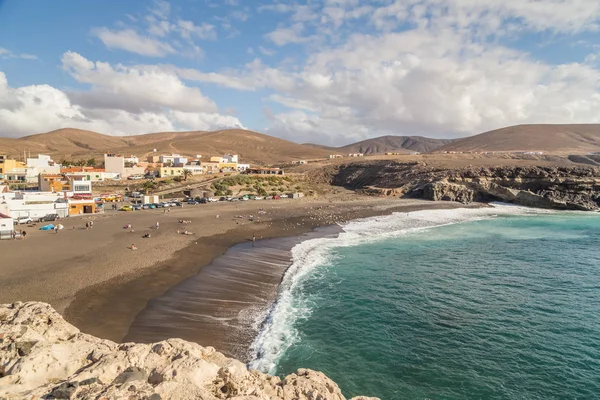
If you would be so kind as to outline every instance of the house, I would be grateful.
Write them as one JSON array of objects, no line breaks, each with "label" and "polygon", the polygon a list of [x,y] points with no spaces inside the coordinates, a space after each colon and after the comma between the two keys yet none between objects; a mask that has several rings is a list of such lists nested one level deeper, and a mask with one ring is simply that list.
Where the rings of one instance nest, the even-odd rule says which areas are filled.
[{"label": "house", "polygon": [[205,174],[210,174],[219,173],[220,171],[220,163],[218,162],[214,162],[210,161],[212,162],[202,162],[202,164],[201,165]]},{"label": "house", "polygon": [[238,164],[237,167],[237,171],[240,172],[244,172],[248,169],[250,168],[250,164]]},{"label": "house", "polygon": [[[118,174],[118,178],[125,179],[132,175],[142,175],[145,173],[145,169],[134,164],[127,162],[127,167],[126,164],[126,158],[123,156],[110,153],[106,153],[104,156],[105,171],[111,173]],[[132,156],[127,157],[128,160],[136,159]]]},{"label": "house", "polygon": [[14,229],[14,220],[11,216],[1,213],[0,214],[0,239],[8,239],[12,238],[12,233]]},{"label": "house", "polygon": [[68,168],[61,168],[60,172],[66,176],[76,178],[76,180],[86,180],[94,182],[100,182],[105,180],[109,180],[120,179],[119,173],[112,172],[108,172],[104,169],[89,167],[70,167]]},{"label": "house", "polygon": [[163,164],[180,165],[182,166],[188,163],[188,158],[180,155],[178,154],[173,154],[171,155],[163,155],[159,156],[159,162]]},{"label": "house", "polygon": [[307,163],[307,161],[305,160],[296,160],[298,161],[293,161],[293,164],[300,165],[308,164]]},{"label": "house", "polygon": [[70,182],[61,174],[40,174],[38,177],[38,189],[43,192],[51,192],[55,193],[63,191],[70,191]]},{"label": "house", "polygon": [[33,183],[37,182],[39,174],[56,174],[60,173],[61,168],[60,164],[54,162],[49,155],[38,154],[36,158],[27,158],[26,169],[26,181],[29,183]]},{"label": "house", "polygon": [[330,154],[328,157],[329,159],[342,158],[342,155],[338,154]]},{"label": "house", "polygon": [[0,195],[0,203],[4,203],[10,211],[9,215],[14,218],[27,217],[34,219],[40,218],[48,214],[57,214],[61,217],[65,217],[69,215],[68,208],[68,199],[65,192],[58,193],[42,192],[8,192]]},{"label": "house", "polygon": [[348,154],[348,157],[362,157],[365,155],[362,153],[352,153]]},{"label": "house", "polygon": [[193,175],[198,175],[203,173],[205,171],[204,170],[201,164],[199,163],[196,164],[192,162],[187,164],[183,167],[184,171],[191,171],[189,172]]},{"label": "house", "polygon": [[159,177],[163,178],[164,177],[168,177],[183,176],[183,167],[173,167],[163,166],[158,169]]},{"label": "house", "polygon": [[97,205],[94,200],[90,199],[69,199],[68,204],[68,212],[69,216],[73,215],[90,214],[95,214]]},{"label": "house", "polygon": [[[25,163],[11,159],[10,159],[5,155],[0,155],[0,180],[8,180],[6,174],[13,171],[18,170],[22,170],[24,174],[23,175],[23,181],[27,180],[26,179],[26,170],[27,166]],[[15,179],[13,174],[13,178],[11,180]]]},{"label": "house", "polygon": [[279,168],[248,168],[245,172],[248,174],[269,175],[284,175],[284,170]]},{"label": "house", "polygon": [[304,193],[300,192],[296,192],[289,195],[289,198],[296,199],[302,198],[304,197]]}]

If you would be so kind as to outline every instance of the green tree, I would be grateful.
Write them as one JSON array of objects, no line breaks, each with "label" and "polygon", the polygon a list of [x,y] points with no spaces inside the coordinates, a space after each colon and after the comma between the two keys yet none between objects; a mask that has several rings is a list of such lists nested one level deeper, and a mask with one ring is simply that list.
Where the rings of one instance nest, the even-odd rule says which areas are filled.
[{"label": "green tree", "polygon": [[184,169],[183,172],[183,176],[185,181],[187,181],[187,178],[192,175],[192,172],[190,170]]},{"label": "green tree", "polygon": [[86,163],[87,165],[87,166],[91,167],[95,167],[96,163],[96,162],[95,158],[92,158],[88,159]]}]

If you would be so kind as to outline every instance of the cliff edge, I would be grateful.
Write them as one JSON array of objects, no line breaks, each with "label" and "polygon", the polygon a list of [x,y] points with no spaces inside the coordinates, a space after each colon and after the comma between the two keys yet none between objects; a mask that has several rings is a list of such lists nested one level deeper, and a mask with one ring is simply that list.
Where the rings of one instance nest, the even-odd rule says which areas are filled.
[{"label": "cliff edge", "polygon": [[501,201],[531,207],[568,210],[600,211],[600,168],[591,166],[514,166],[480,167],[473,166],[449,168],[428,165],[423,162],[408,162],[404,163],[382,160],[349,163],[321,169],[312,173],[312,179],[318,182],[324,182],[337,186],[341,186],[371,195],[404,197],[438,201],[478,202]]},{"label": "cliff edge", "polygon": [[[117,343],[82,333],[67,322],[49,304],[36,302],[0,305],[0,399],[135,399],[150,400],[173,399],[196,399],[209,400],[224,399],[253,400],[282,399],[341,400],[345,399],[337,385],[322,373],[306,369],[300,369],[282,379],[249,369],[242,363],[226,357],[211,347],[205,347],[178,339],[171,339],[153,344]],[[357,397],[353,400],[366,400],[375,398]]]}]

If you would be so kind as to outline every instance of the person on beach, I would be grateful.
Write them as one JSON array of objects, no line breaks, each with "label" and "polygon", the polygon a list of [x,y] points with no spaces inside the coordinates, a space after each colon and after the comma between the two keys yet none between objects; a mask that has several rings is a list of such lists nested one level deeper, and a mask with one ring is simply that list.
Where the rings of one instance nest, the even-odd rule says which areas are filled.
[{"label": "person on beach", "polygon": [[25,239],[26,239],[26,232],[24,229],[21,233],[22,238]]},{"label": "person on beach", "polygon": [[90,223],[90,229],[94,228],[93,227],[93,223],[94,224],[93,220],[91,221],[90,221],[89,225]]},{"label": "person on beach", "polygon": [[89,222],[86,222],[86,226],[85,224],[86,228],[87,231],[89,228]]},{"label": "person on beach", "polygon": [[155,224],[155,229],[158,230],[159,228],[159,224],[158,220]]},{"label": "person on beach", "polygon": [[133,243],[130,248],[132,250],[137,250],[137,248]]},{"label": "person on beach", "polygon": [[254,233],[252,238],[253,246],[254,247],[256,239],[256,237]]}]

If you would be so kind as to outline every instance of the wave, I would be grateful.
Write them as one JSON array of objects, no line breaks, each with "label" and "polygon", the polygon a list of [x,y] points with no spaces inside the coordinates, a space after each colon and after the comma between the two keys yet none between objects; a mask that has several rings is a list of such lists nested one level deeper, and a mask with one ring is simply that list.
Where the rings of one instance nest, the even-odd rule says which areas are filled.
[{"label": "wave", "polygon": [[355,246],[366,243],[384,240],[393,237],[408,235],[428,229],[453,224],[500,217],[556,213],[553,211],[527,208],[525,207],[495,203],[489,208],[466,208],[446,210],[428,210],[403,213],[398,212],[387,216],[373,217],[351,221],[342,225],[342,232],[336,237],[320,238],[307,240],[298,244],[292,248],[292,262],[282,279],[277,300],[268,312],[266,318],[261,318],[262,328],[250,347],[251,356],[250,367],[271,374],[275,374],[278,361],[299,339],[299,333],[295,328],[296,321],[309,317],[311,310],[310,303],[302,292],[303,283],[319,268],[331,264],[334,260],[333,249],[342,247]]}]

